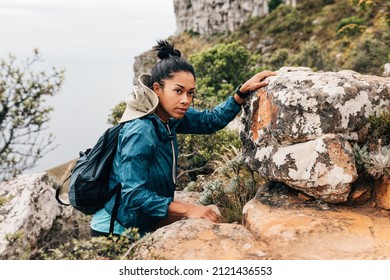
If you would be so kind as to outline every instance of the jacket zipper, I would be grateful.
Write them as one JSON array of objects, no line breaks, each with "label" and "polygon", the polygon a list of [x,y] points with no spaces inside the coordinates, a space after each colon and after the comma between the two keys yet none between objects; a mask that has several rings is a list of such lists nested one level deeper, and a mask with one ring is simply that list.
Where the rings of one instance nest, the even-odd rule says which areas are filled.
[{"label": "jacket zipper", "polygon": [[[176,185],[177,176],[176,171],[176,159],[174,146],[173,139],[171,140],[172,154],[173,161],[172,166],[172,178],[175,185]],[[168,124],[166,124],[166,126],[170,135],[171,135],[171,132]]]}]

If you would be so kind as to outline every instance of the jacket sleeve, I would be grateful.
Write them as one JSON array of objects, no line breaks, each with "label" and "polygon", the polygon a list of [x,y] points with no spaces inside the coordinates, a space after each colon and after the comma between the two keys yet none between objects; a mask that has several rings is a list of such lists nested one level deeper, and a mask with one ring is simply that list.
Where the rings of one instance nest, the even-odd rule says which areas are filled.
[{"label": "jacket sleeve", "polygon": [[119,137],[120,141],[119,145],[120,153],[119,172],[118,176],[122,185],[122,202],[128,210],[140,210],[150,216],[165,218],[168,213],[168,205],[172,202],[172,198],[159,196],[154,192],[148,189],[150,174],[150,166],[154,153],[157,141],[157,137],[154,131],[153,125],[149,126],[144,124],[140,124],[136,122],[124,128],[124,133]]},{"label": "jacket sleeve", "polygon": [[199,111],[193,108],[189,108],[176,130],[177,133],[190,134],[210,134],[215,132],[225,127],[228,123],[232,121],[241,110],[241,106],[236,102],[231,95],[226,101],[221,103],[214,108],[210,112],[209,110]]}]

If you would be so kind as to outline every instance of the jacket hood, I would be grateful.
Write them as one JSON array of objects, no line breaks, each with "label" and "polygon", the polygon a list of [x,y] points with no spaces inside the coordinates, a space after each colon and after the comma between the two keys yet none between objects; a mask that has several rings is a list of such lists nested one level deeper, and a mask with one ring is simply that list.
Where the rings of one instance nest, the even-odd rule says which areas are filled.
[{"label": "jacket hood", "polygon": [[125,100],[126,108],[119,122],[121,123],[129,121],[135,119],[154,113],[159,103],[159,100],[156,93],[149,87],[150,81],[151,76],[147,74],[142,74],[138,77],[139,85],[133,87],[133,90]]}]

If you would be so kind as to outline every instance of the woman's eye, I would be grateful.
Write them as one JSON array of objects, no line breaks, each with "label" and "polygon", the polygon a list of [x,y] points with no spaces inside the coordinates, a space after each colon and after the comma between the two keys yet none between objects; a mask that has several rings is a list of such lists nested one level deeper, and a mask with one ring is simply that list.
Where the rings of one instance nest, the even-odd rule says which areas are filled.
[{"label": "woman's eye", "polygon": [[182,94],[182,90],[180,89],[176,89],[175,92],[180,94],[181,92]]}]

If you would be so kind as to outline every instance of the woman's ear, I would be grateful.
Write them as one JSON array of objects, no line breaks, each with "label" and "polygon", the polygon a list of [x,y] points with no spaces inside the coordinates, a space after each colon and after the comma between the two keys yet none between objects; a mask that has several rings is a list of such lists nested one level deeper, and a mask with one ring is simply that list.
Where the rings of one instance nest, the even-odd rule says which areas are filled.
[{"label": "woman's ear", "polygon": [[157,94],[158,98],[162,92],[162,88],[160,84],[156,82],[153,84],[153,91]]}]

